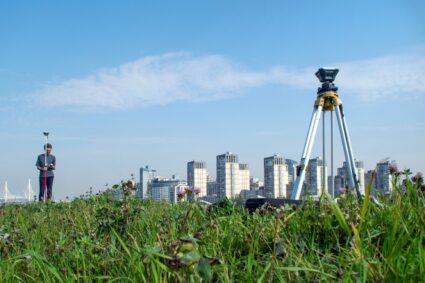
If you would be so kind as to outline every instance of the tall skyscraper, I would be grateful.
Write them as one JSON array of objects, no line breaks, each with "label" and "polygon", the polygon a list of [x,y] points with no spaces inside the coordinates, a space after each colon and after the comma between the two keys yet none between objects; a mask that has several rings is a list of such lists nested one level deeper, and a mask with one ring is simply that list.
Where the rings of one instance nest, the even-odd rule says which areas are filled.
[{"label": "tall skyscraper", "polygon": [[238,155],[234,154],[230,152],[226,152],[225,154],[219,155],[217,157],[217,184],[219,192],[219,197],[221,198],[225,197],[230,198],[234,198],[238,196],[243,188],[241,182],[245,182],[246,175],[248,176],[247,187],[249,190],[249,169],[246,173],[247,167],[246,169],[244,164],[241,168],[242,168],[242,174],[243,176],[241,180],[240,165],[238,161]]},{"label": "tall skyscraper", "polygon": [[292,194],[293,189],[293,185],[297,177],[296,173],[297,171],[297,169],[296,169],[299,163],[297,161],[290,159],[285,159],[285,162],[288,168],[288,176],[287,195],[289,199]]},{"label": "tall skyscraper", "polygon": [[287,190],[287,186],[289,182],[288,173],[288,168],[284,160],[281,156],[275,155],[270,157],[264,158],[264,187],[266,195],[271,197],[278,198],[288,198]]},{"label": "tall skyscraper", "polygon": [[393,188],[392,183],[392,177],[390,173],[389,166],[390,161],[386,161],[386,162],[377,163],[376,182],[376,191],[379,193],[383,194],[387,194],[391,193]]},{"label": "tall skyscraper", "polygon": [[309,163],[306,172],[306,176],[304,185],[305,189],[303,190],[305,194],[309,193],[313,195],[314,196],[320,196],[322,193],[323,189],[324,181],[327,182],[327,180],[323,180],[323,170],[325,170],[325,176],[326,174],[326,168],[323,164],[323,160],[321,157],[317,157],[309,160]]},{"label": "tall skyscraper", "polygon": [[289,159],[285,159],[285,164],[287,165],[288,169],[288,179],[289,183],[293,183],[296,179],[296,168],[299,163],[297,161]]},{"label": "tall skyscraper", "polygon": [[155,178],[156,178],[157,174],[156,170],[150,169],[148,165],[143,168],[140,168],[140,181],[139,185],[137,189],[136,196],[142,199],[146,199],[150,197],[149,193],[151,181]]},{"label": "tall skyscraper", "polygon": [[355,163],[357,171],[357,176],[359,183],[359,187],[360,191],[364,196],[365,192],[365,175],[364,162],[359,160],[355,160]]},{"label": "tall skyscraper", "polygon": [[250,173],[248,164],[241,164],[243,163],[239,164],[239,174],[241,190],[250,190]]},{"label": "tall skyscraper", "polygon": [[197,191],[198,191],[198,197],[202,197],[207,195],[207,176],[208,176],[206,167],[206,163],[202,161],[192,161],[187,163],[187,181],[188,185],[192,190]]}]

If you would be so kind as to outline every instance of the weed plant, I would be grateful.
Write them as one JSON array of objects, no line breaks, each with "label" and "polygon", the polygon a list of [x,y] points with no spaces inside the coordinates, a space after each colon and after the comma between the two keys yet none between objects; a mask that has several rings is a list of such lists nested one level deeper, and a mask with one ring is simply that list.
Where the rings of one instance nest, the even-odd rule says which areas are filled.
[{"label": "weed plant", "polygon": [[26,205],[6,205],[0,208],[0,282],[251,282],[315,282],[319,281],[402,282],[425,282],[425,200],[421,181],[412,182],[407,177],[403,184],[397,184],[391,196],[381,199],[380,207],[369,202],[370,183],[367,190],[367,198],[361,203],[350,193],[344,194],[336,203],[327,196],[323,196],[318,205],[308,199],[300,207],[262,208],[251,215],[241,206],[227,200],[219,207],[208,207],[192,202],[183,202],[175,204],[139,200],[126,196],[122,201],[114,200],[109,193],[74,200],[68,203],[37,203]]}]

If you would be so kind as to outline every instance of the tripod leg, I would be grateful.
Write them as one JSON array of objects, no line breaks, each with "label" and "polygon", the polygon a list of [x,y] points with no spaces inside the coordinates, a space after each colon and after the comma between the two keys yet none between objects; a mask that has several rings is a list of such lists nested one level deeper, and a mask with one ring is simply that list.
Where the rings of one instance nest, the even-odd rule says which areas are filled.
[{"label": "tripod leg", "polygon": [[360,196],[364,196],[364,192],[360,191],[359,179],[357,175],[357,169],[352,149],[351,142],[348,130],[347,121],[346,123],[345,115],[343,111],[343,107],[340,103],[339,108],[341,114],[344,131],[346,139],[347,146],[351,164],[351,168],[354,182],[357,195],[360,197]]},{"label": "tripod leg", "polygon": [[326,175],[327,177],[326,167],[327,169],[326,162],[326,127],[325,129],[326,112],[323,112],[322,123],[322,136],[323,142],[322,140],[323,151],[322,158],[323,162],[322,171],[322,186],[321,190],[318,190],[317,193],[320,197],[325,191],[326,193],[328,188],[327,184],[327,180]]},{"label": "tripod leg", "polygon": [[320,120],[320,116],[322,111],[322,106],[318,106],[317,108],[315,107],[312,115],[308,133],[299,167],[300,172],[297,172],[297,178],[294,184],[293,191],[291,197],[292,200],[299,200],[301,193],[304,180],[305,176],[305,172],[308,165],[309,160],[315,137],[317,130],[318,124]]},{"label": "tripod leg", "polygon": [[333,148],[333,112],[332,110],[330,115],[331,125],[331,162],[331,186],[330,190],[331,192],[332,198],[335,198],[334,180],[334,165]]},{"label": "tripod leg", "polygon": [[343,146],[346,162],[347,172],[349,178],[350,186],[350,187],[355,189],[358,195],[358,191],[356,186],[355,179],[354,171],[352,167],[352,164],[349,152],[345,130],[343,121],[342,116],[340,110],[342,110],[338,107],[336,107],[336,114],[340,132],[342,144]]},{"label": "tripod leg", "polygon": [[317,114],[317,109],[318,108],[314,107],[311,119],[309,128],[306,139],[302,155],[303,158],[306,154],[308,149],[309,144],[309,140],[310,140],[313,128],[314,122],[316,118]]},{"label": "tripod leg", "polygon": [[335,109],[335,111],[339,128],[340,134],[344,152],[346,163],[347,169],[347,173],[349,177],[350,186],[353,188],[355,187],[353,176],[352,177],[351,163],[349,159],[348,149],[345,137],[344,129],[341,115],[339,107],[337,106]]}]

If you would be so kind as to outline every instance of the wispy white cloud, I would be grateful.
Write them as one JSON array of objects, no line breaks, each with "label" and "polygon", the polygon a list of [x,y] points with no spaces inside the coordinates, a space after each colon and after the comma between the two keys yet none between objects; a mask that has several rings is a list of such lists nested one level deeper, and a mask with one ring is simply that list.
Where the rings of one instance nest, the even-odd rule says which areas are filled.
[{"label": "wispy white cloud", "polygon": [[186,53],[173,53],[159,56],[146,57],[139,60],[122,65],[116,68],[99,70],[90,76],[82,79],[71,79],[57,84],[53,83],[48,84],[34,95],[42,105],[53,106],[65,106],[73,108],[90,108],[122,109],[159,104],[165,104],[176,101],[197,101],[221,99],[232,95],[245,88],[263,85],[269,81],[269,74],[262,72],[245,71],[222,56],[212,55],[196,57]]},{"label": "wispy white cloud", "polygon": [[362,99],[367,101],[390,98],[401,99],[414,99],[425,95],[425,56],[415,55],[407,56],[392,56],[376,58],[368,60],[349,62],[344,62],[337,65],[341,70],[338,79],[338,85],[343,89],[350,93],[354,93]]},{"label": "wispy white cloud", "polygon": [[[313,76],[318,67],[310,67],[299,70],[290,70],[282,66],[274,66],[265,70],[254,70],[245,68],[220,55],[211,55],[197,56],[187,53],[170,53],[162,55],[146,57],[136,61],[127,63],[115,68],[102,69],[85,78],[71,79],[58,83],[49,83],[32,95],[33,99],[42,105],[65,107],[71,109],[97,109],[116,110],[155,105],[161,105],[177,101],[205,101],[222,99],[238,95],[251,88],[274,84],[279,84],[289,87],[308,90],[315,89],[318,85],[317,79]],[[373,100],[391,97],[396,98],[406,96],[410,98],[425,95],[425,57],[420,55],[412,56],[393,56],[376,58],[360,61],[334,63],[340,70],[337,83],[347,94],[357,94],[360,99],[367,100]]]}]

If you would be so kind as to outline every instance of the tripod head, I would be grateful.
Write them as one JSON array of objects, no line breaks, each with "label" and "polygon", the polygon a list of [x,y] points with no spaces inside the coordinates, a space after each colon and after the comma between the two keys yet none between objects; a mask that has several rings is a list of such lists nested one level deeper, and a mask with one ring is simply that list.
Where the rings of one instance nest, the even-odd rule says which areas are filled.
[{"label": "tripod head", "polygon": [[322,86],[318,88],[318,93],[319,95],[324,92],[332,91],[333,92],[337,92],[338,88],[333,83],[334,80],[339,71],[339,69],[327,68],[320,68],[315,74],[316,76],[322,84]]}]

